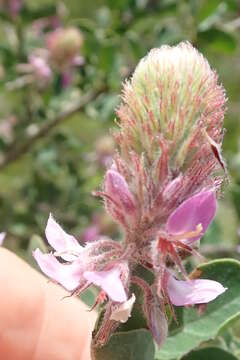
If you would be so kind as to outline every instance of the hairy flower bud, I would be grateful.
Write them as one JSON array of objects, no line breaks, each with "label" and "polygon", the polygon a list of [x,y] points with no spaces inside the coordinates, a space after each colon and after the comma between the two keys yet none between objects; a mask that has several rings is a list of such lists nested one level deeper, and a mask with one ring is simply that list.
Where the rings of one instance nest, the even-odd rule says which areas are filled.
[{"label": "hairy flower bud", "polygon": [[122,155],[129,161],[129,150],[133,150],[139,154],[144,152],[150,164],[154,162],[161,151],[160,135],[167,143],[169,163],[173,169],[177,171],[189,165],[195,153],[201,149],[206,142],[203,130],[217,143],[222,143],[222,127],[224,111],[225,95],[223,87],[219,85],[217,75],[210,67],[206,59],[189,43],[184,42],[175,47],[165,46],[151,50],[147,56],[141,60],[130,80],[125,83],[122,96],[123,102],[117,112],[120,119],[120,132],[115,134],[122,151]]},{"label": "hairy flower bud", "polygon": [[107,208],[114,219],[121,223],[129,223],[133,224],[136,223],[137,217],[137,210],[136,203],[134,197],[130,191],[128,185],[123,176],[118,173],[117,171],[113,170],[108,170],[106,174],[105,181],[105,191],[107,196],[106,199],[107,204]]},{"label": "hairy flower bud", "polygon": [[74,64],[75,59],[78,55],[83,43],[83,39],[82,35],[78,29],[73,27],[70,27],[65,29],[63,28],[58,29],[49,34],[47,38],[47,47],[50,52],[51,58],[54,63],[60,68],[63,68],[67,66]]}]

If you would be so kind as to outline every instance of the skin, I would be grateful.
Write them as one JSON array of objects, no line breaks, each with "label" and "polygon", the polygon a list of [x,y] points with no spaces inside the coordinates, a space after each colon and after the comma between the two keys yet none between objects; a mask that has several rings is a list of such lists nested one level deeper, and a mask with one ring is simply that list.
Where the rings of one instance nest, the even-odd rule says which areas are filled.
[{"label": "skin", "polygon": [[88,312],[86,306],[76,298],[72,298],[61,299],[68,294],[57,285],[51,283],[42,275],[28,265],[14,254],[3,248],[0,248],[0,321],[0,353],[2,359],[9,360],[90,360],[90,339],[96,316],[95,312]]}]

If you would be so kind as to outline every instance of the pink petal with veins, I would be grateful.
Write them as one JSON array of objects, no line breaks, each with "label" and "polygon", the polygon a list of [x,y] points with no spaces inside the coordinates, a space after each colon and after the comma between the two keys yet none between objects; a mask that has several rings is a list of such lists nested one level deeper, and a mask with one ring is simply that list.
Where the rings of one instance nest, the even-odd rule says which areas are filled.
[{"label": "pink petal with veins", "polygon": [[[50,245],[58,252],[80,253],[83,249],[75,238],[64,231],[61,227],[54,219],[52,215],[50,213],[45,232],[46,236],[46,237]],[[71,254],[64,254],[60,256],[65,260],[68,261],[72,261],[78,258],[76,257],[78,256]]]},{"label": "pink petal with veins", "polygon": [[167,289],[168,293],[171,303],[177,306],[181,306],[198,304],[207,303],[213,300],[226,291],[228,289],[223,287],[220,283],[212,280],[199,279],[183,281],[177,280],[170,275],[168,280]]},{"label": "pink petal with veins", "polygon": [[216,199],[214,191],[204,191],[193,196],[182,203],[170,216],[167,222],[167,230],[169,234],[179,234],[187,232],[196,230],[197,225],[202,224],[202,231],[201,235],[184,241],[189,244],[201,238],[206,231],[209,225],[212,221],[215,215],[216,209]]},{"label": "pink petal with veins", "polygon": [[104,290],[109,297],[110,298],[114,301],[119,302],[124,302],[128,299],[125,292],[124,287],[120,278],[120,270],[117,268],[112,268],[111,270],[107,271],[85,271],[83,275],[85,279],[94,284],[98,286],[103,290]]},{"label": "pink petal with veins", "polygon": [[32,254],[43,273],[53,280],[60,284],[69,291],[71,291],[78,287],[83,278],[82,277],[82,270],[81,266],[77,261],[71,264],[63,264],[59,262],[54,255],[50,254],[43,254],[40,249],[36,249]]}]

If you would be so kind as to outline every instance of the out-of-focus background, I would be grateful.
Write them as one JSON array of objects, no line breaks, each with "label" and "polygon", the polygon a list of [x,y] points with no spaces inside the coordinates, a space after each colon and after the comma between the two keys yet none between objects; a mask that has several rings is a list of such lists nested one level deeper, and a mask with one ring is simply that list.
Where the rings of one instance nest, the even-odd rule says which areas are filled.
[{"label": "out-of-focus background", "polygon": [[31,262],[31,250],[37,246],[44,246],[44,231],[49,212],[53,213],[58,221],[81,241],[92,241],[101,233],[117,238],[121,234],[104,212],[100,201],[92,196],[91,192],[99,187],[106,167],[110,162],[115,146],[109,131],[114,125],[114,110],[118,104],[121,84],[132,72],[139,60],[152,48],[166,44],[173,45],[183,40],[188,40],[201,51],[218,73],[220,80],[226,89],[228,99],[228,109],[225,119],[226,131],[223,150],[230,174],[230,185],[224,189],[224,197],[220,202],[216,219],[202,242],[202,252],[210,257],[227,256],[239,257],[238,252],[240,221],[240,6],[239,0],[81,0],[52,1],[48,0],[0,0],[0,230],[8,232],[4,245]]}]

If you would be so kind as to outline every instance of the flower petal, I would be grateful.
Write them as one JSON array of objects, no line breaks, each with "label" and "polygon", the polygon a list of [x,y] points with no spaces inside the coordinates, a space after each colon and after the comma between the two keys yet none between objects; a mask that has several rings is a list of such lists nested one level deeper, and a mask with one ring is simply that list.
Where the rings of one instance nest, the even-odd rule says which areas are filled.
[{"label": "flower petal", "polygon": [[170,300],[174,305],[179,306],[198,304],[207,303],[213,300],[227,290],[227,288],[225,288],[218,282],[211,280],[200,279],[184,281],[180,281],[176,279],[170,275],[168,281],[167,287],[168,293]]},{"label": "flower petal", "polygon": [[189,244],[201,238],[204,233],[206,232],[207,228],[213,219],[216,211],[216,200],[214,191],[204,191],[193,196],[182,203],[170,216],[167,223],[167,230],[169,234],[179,234],[188,232],[196,229],[197,225],[202,224],[202,231],[201,235],[190,239],[184,240]]},{"label": "flower petal", "polygon": [[71,291],[78,287],[83,278],[82,277],[82,270],[81,266],[77,261],[71,264],[62,264],[58,261],[54,255],[50,254],[43,254],[40,249],[36,249],[33,253],[33,256],[38,264],[43,273],[52,279],[60,284],[65,288],[70,291]]},{"label": "flower petal", "polygon": [[61,255],[62,258],[67,261],[72,261],[74,260],[78,257],[70,253],[72,253],[76,252],[77,253],[81,252],[82,248],[78,242],[73,236],[66,233],[61,227],[54,219],[52,215],[50,213],[45,232],[46,236],[46,237],[50,245],[58,252],[69,252],[69,254],[65,254]]},{"label": "flower petal", "polygon": [[125,323],[131,315],[132,309],[135,302],[136,298],[134,294],[132,294],[131,298],[130,298],[126,301],[115,308],[112,312],[110,318],[110,320],[121,321],[119,322]]},{"label": "flower petal", "polygon": [[87,280],[96,285],[102,288],[113,301],[120,302],[124,302],[128,299],[125,292],[124,287],[120,278],[120,270],[117,268],[112,268],[111,270],[107,271],[85,271],[83,275]]}]

